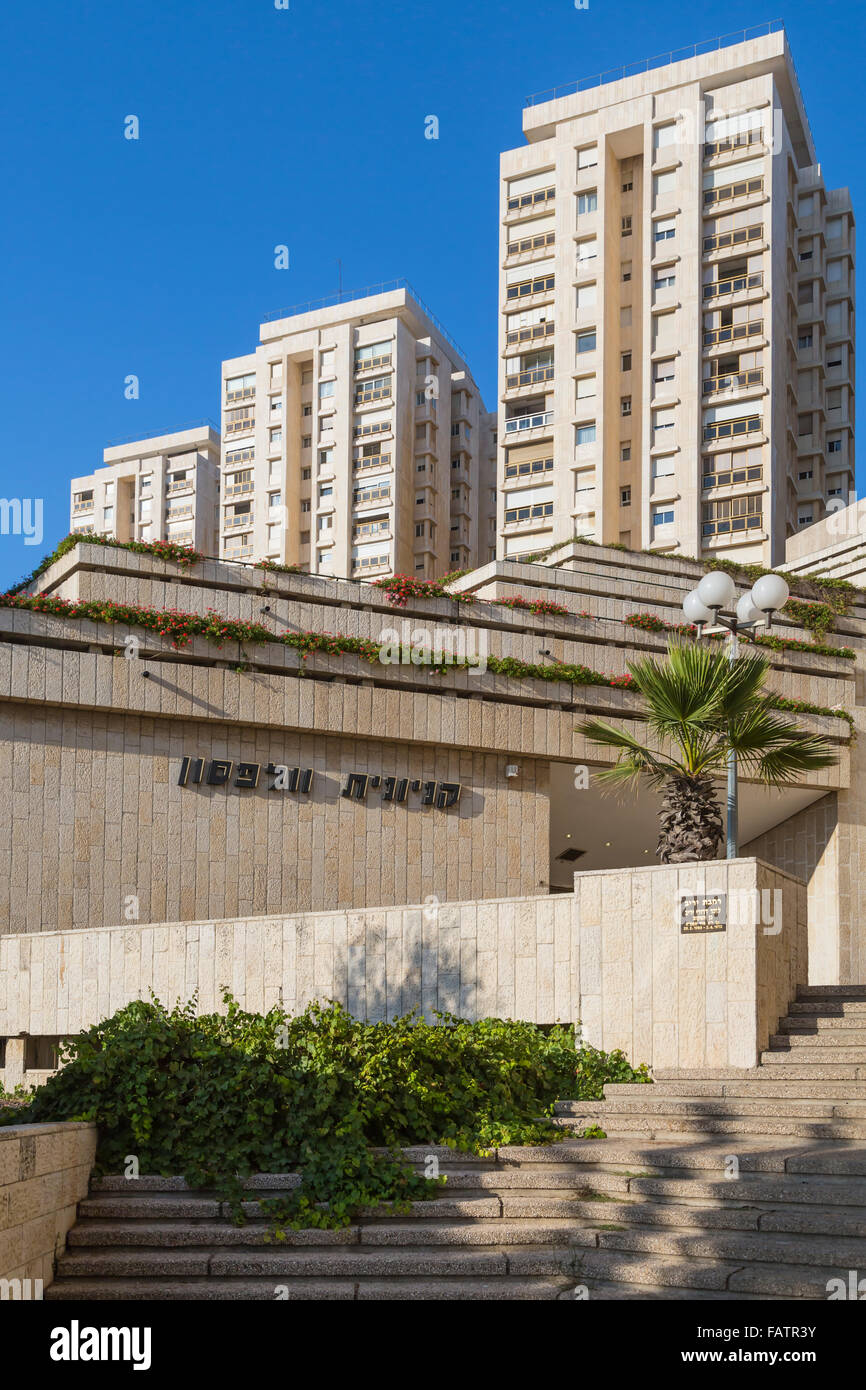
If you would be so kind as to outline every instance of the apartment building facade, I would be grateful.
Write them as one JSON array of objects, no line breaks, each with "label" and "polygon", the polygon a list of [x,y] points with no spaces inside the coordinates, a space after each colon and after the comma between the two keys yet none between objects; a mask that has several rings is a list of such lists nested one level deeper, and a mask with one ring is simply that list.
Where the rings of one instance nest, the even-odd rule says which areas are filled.
[{"label": "apartment building facade", "polygon": [[104,464],[90,475],[71,480],[70,530],[78,534],[106,535],[122,541],[168,541],[191,546],[206,556],[216,556],[218,543],[220,435],[208,424],[104,449]]},{"label": "apartment building facade", "polygon": [[524,113],[525,146],[501,156],[498,558],[516,559],[577,535],[636,548],[775,564],[784,560],[786,538],[821,518],[832,499],[846,501],[853,486],[854,372],[854,222],[848,190],[825,188],[784,31],[772,33],[583,90],[531,99]]},{"label": "apartment building facade", "polygon": [[224,559],[245,561],[267,559],[331,577],[373,578],[395,573],[430,578],[486,562],[495,555],[496,416],[488,413],[463,357],[409,289],[402,284],[319,306],[307,306],[263,322],[256,351],[222,363],[223,452],[220,554]]}]

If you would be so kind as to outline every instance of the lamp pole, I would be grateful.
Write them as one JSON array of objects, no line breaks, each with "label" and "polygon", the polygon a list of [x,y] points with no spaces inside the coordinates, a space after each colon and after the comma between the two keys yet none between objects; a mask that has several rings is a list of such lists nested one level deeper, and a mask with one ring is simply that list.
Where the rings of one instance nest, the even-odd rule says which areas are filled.
[{"label": "lamp pole", "polygon": [[[727,572],[720,570],[705,574],[696,588],[687,595],[683,603],[683,611],[688,620],[696,626],[699,639],[704,633],[704,628],[710,625],[712,631],[725,630],[730,634],[727,650],[728,661],[733,665],[739,656],[739,632],[761,625],[769,628],[773,613],[783,607],[789,596],[788,584],[781,575],[770,573],[761,576],[753,586],[750,593],[741,595],[738,600],[734,582]],[[729,746],[727,757],[726,857],[730,860],[738,857],[738,771],[736,750]]]}]

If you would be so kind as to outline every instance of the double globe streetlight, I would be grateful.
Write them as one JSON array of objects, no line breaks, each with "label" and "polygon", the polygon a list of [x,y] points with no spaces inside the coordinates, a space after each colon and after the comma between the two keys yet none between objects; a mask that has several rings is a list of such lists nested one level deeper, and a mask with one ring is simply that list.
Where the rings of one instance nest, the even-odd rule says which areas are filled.
[{"label": "double globe streetlight", "polygon": [[[755,583],[750,592],[739,597],[733,580],[727,572],[720,570],[705,574],[694,591],[688,593],[683,603],[683,611],[688,621],[696,626],[698,638],[704,635],[704,629],[711,625],[713,630],[725,629],[729,632],[728,657],[732,664],[738,657],[738,632],[764,625],[769,628],[773,614],[783,607],[789,596],[789,586],[781,575],[774,573],[763,574]],[[732,859],[738,856],[738,781],[736,752],[730,748],[728,756],[727,815],[727,858]]]}]

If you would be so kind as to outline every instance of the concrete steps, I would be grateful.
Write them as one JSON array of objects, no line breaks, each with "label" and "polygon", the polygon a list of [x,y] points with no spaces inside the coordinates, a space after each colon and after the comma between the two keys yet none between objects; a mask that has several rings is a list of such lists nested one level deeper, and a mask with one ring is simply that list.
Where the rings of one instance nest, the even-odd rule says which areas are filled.
[{"label": "concrete steps", "polygon": [[[93,1183],[46,1296],[50,1301],[133,1300],[552,1301],[568,1299],[825,1300],[828,1282],[866,1268],[866,1047],[850,1040],[866,1034],[866,986],[801,991],[758,1067],[744,1072],[713,1068],[659,1073],[654,1085],[606,1085],[604,1102],[561,1102],[555,1109],[563,1140],[541,1148],[508,1147],[483,1158],[434,1147],[407,1149],[406,1156],[421,1171],[434,1155],[447,1182],[438,1197],[397,1212],[386,1205],[363,1213],[346,1229],[289,1231],[274,1243],[263,1202],[298,1185],[297,1174],[260,1174],[248,1181],[244,1226],[233,1225],[227,1205],[215,1193],[190,1190],[180,1177],[108,1178]],[[607,1139],[574,1137],[589,1125],[601,1125]]]}]

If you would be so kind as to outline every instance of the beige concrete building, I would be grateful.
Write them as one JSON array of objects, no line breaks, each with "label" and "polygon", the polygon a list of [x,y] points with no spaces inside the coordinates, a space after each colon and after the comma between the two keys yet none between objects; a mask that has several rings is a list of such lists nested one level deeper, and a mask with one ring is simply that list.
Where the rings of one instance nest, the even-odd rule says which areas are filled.
[{"label": "beige concrete building", "polygon": [[518,557],[577,534],[638,548],[777,564],[784,560],[786,538],[822,517],[828,500],[847,498],[853,479],[854,224],[848,190],[825,187],[784,31],[771,33],[617,80],[598,80],[531,98],[522,121],[527,144],[501,156],[499,444],[500,456],[499,557]]},{"label": "beige concrete building", "polygon": [[230,560],[272,560],[326,576],[368,578],[397,572],[430,578],[487,561],[495,551],[495,417],[489,415],[459,350],[407,286],[391,286],[281,313],[261,325],[260,344],[252,353],[222,363],[223,481],[220,554]]},{"label": "beige concrete building", "polygon": [[104,465],[89,476],[74,478],[71,483],[70,530],[78,534],[107,535],[119,540],[158,541],[167,540],[193,547],[209,557],[218,554],[218,520],[220,437],[217,431],[208,424],[104,449]]}]

